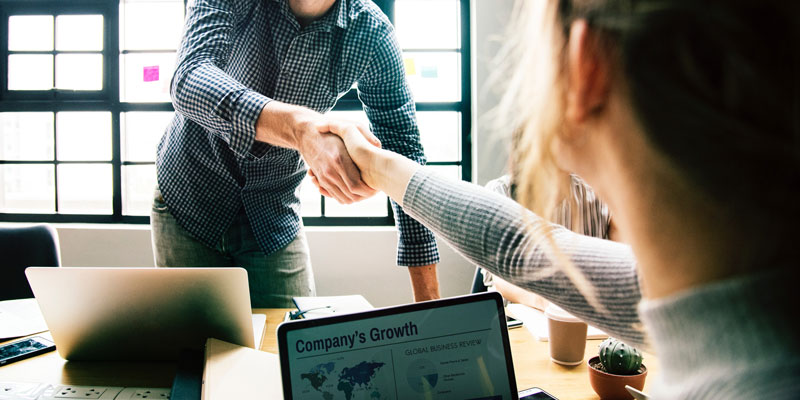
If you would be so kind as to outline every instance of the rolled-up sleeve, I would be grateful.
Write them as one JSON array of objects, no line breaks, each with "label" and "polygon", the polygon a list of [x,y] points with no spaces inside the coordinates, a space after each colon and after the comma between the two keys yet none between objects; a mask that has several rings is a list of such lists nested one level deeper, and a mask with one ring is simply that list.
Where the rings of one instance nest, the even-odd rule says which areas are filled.
[{"label": "rolled-up sleeve", "polygon": [[[381,141],[383,148],[393,151],[424,165],[426,160],[420,140],[420,135],[417,123],[414,99],[406,81],[402,55],[393,29],[389,28],[386,33],[375,41],[374,52],[368,68],[358,83],[359,97],[369,118],[372,130]],[[418,266],[439,263],[439,255],[435,238],[432,232],[406,214],[396,202],[391,201],[399,234],[398,241],[397,264],[404,266]]]},{"label": "rolled-up sleeve", "polygon": [[243,85],[225,72],[231,53],[233,33],[239,20],[244,17],[252,1],[236,0],[195,0],[188,4],[184,35],[178,54],[177,68],[171,82],[171,93],[173,105],[177,112],[224,140],[237,156],[244,156],[251,148],[255,139],[255,125],[262,109],[271,99]]}]

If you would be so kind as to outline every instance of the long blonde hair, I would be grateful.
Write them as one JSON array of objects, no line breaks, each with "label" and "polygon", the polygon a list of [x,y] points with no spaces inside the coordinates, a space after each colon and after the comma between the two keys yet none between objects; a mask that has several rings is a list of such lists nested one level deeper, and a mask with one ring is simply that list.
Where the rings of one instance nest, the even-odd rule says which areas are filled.
[{"label": "long blonde hair", "polygon": [[514,131],[510,165],[516,200],[542,217],[550,220],[557,204],[563,199],[565,181],[563,172],[557,169],[552,149],[559,131],[563,125],[564,86],[560,78],[562,65],[560,61],[564,42],[562,36],[554,34],[556,27],[556,9],[551,2],[529,1],[517,1],[512,15],[518,16],[509,27],[508,39],[495,60],[495,71],[500,71],[495,76],[495,82],[504,81],[504,93],[497,107],[498,113],[495,117],[496,131]]}]

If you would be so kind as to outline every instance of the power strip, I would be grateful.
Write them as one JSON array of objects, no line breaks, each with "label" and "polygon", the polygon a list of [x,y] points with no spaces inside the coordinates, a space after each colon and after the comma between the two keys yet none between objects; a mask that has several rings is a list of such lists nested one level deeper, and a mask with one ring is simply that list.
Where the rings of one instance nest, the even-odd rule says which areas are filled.
[{"label": "power strip", "polygon": [[0,400],[52,400],[75,399],[110,400],[124,400],[157,399],[166,400],[170,399],[171,390],[164,388],[135,388],[92,386],[55,385],[44,383],[32,383],[0,382]]}]

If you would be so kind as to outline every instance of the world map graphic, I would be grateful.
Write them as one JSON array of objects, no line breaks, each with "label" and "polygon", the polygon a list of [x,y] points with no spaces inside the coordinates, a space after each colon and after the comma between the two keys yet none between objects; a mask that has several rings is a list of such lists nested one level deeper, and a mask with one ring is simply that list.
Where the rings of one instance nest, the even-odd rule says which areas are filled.
[{"label": "world map graphic", "polygon": [[336,394],[342,394],[346,400],[352,400],[355,392],[359,394],[358,398],[385,399],[383,395],[372,383],[373,379],[386,363],[369,361],[363,361],[357,364],[337,370],[337,362],[329,362],[316,365],[307,372],[300,375],[301,380],[307,380],[313,389],[321,394],[323,400],[333,400],[337,398]]}]

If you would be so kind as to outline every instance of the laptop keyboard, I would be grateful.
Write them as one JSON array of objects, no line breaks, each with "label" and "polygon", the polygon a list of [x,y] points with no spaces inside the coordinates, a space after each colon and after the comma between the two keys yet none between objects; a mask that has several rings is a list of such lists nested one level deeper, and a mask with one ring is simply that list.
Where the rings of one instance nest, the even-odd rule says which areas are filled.
[{"label": "laptop keyboard", "polygon": [[95,386],[73,386],[56,384],[36,383],[0,382],[0,400],[55,400],[78,399],[117,400],[162,399],[170,399],[170,389],[162,388],[111,387]]}]

